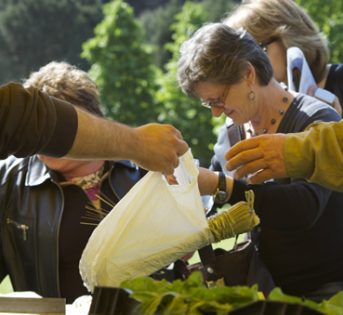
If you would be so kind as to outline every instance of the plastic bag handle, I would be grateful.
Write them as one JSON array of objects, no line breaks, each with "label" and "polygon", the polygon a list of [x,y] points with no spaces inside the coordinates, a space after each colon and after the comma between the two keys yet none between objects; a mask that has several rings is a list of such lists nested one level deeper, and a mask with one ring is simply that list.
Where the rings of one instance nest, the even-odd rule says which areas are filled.
[{"label": "plastic bag handle", "polygon": [[176,178],[179,185],[183,185],[193,183],[197,181],[197,176],[198,178],[199,171],[194,160],[190,150],[190,148],[184,155],[179,158],[179,164],[177,168],[175,169],[174,174]]}]

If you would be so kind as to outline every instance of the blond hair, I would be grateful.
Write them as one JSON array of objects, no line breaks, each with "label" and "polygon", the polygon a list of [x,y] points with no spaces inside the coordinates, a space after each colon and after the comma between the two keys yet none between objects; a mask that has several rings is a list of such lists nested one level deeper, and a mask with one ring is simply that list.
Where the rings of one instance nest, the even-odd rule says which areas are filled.
[{"label": "blond hair", "polygon": [[95,83],[90,78],[87,73],[65,62],[57,62],[53,61],[40,68],[39,71],[32,73],[28,79],[23,83],[25,88],[33,87],[52,96],[66,101],[91,113],[99,116],[103,116],[100,106],[99,92]]},{"label": "blond hair", "polygon": [[264,42],[274,38],[280,39],[286,48],[296,46],[302,50],[317,82],[321,81],[324,77],[329,54],[327,46],[327,41],[308,14],[292,0],[249,0],[243,2],[230,16],[223,21],[225,24],[236,29],[241,28],[245,29],[255,38],[257,42]]}]

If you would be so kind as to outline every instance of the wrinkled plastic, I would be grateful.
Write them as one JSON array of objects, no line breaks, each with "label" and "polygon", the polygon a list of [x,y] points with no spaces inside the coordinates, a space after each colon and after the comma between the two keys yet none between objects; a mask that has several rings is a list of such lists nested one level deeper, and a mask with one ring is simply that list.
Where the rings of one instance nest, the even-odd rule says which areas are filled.
[{"label": "wrinkled plastic", "polygon": [[136,277],[149,275],[190,252],[198,249],[211,242],[211,236],[203,208],[197,183],[198,171],[191,154],[189,150],[185,155],[180,158],[180,164],[175,173],[179,185],[169,185],[163,175],[157,172],[150,172],[140,180],[99,224],[92,234],[83,252],[80,262],[80,272],[85,285],[91,292],[95,286],[119,286],[122,281]]}]

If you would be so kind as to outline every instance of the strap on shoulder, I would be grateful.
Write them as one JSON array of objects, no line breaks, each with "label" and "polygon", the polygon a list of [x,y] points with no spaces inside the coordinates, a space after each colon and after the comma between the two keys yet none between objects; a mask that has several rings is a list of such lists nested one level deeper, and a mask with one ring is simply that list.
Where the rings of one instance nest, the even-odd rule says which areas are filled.
[{"label": "strap on shoulder", "polygon": [[242,125],[236,125],[232,124],[227,127],[229,142],[230,140],[230,145],[232,146],[240,141],[244,138],[244,129]]}]

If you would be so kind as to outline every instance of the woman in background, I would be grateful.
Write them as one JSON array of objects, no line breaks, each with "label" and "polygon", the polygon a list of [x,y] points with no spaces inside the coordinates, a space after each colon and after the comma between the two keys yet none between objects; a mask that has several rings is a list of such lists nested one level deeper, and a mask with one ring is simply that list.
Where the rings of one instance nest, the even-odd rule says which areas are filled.
[{"label": "woman in background", "polygon": [[[274,76],[279,82],[283,82],[287,84],[287,67],[286,52],[289,47],[297,47],[301,49],[313,74],[317,87],[327,90],[337,96],[331,105],[341,114],[343,101],[343,64],[329,64],[329,52],[326,41],[309,15],[292,0],[247,0],[238,7],[228,18],[224,20],[225,24],[235,29],[243,28],[250,33],[266,52],[273,67]],[[316,86],[309,91],[303,91],[312,95],[316,95]],[[319,93],[317,94],[322,100],[326,101]]]}]

